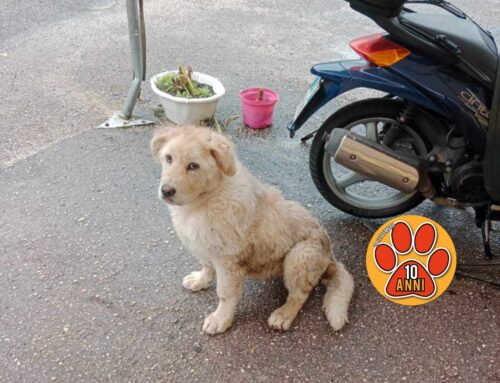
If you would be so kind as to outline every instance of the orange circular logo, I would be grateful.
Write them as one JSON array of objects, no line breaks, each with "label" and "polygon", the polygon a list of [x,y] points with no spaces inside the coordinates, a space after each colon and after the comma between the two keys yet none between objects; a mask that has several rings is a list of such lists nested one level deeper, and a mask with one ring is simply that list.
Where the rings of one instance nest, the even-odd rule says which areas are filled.
[{"label": "orange circular logo", "polygon": [[369,278],[379,293],[391,301],[404,305],[420,305],[433,301],[447,289],[454,277],[456,266],[456,252],[454,244],[450,236],[442,226],[429,218],[413,215],[407,215],[392,219],[380,227],[373,236],[368,246],[366,254],[366,262]]}]

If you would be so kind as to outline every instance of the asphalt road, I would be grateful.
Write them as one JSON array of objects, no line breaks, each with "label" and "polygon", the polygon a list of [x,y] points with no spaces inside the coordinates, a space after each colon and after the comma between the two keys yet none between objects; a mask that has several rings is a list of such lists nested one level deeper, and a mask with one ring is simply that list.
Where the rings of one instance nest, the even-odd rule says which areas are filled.
[{"label": "asphalt road", "polygon": [[[177,241],[164,206],[155,198],[159,170],[150,157],[148,144],[152,128],[109,131],[92,129],[120,107],[131,77],[124,4],[110,0],[74,2],[58,0],[33,2],[5,0],[0,4],[0,114],[0,381],[5,382],[126,382],[232,382],[344,382],[443,381],[496,382],[500,380],[500,292],[488,284],[457,276],[447,293],[428,306],[407,308],[382,299],[369,282],[364,265],[364,252],[371,234],[366,223],[343,214],[326,203],[312,185],[307,166],[308,147],[287,138],[285,127],[309,82],[308,69],[314,62],[353,57],[347,44],[350,39],[377,30],[371,22],[353,12],[341,1],[246,1],[146,2],[148,45],[148,71],[150,75],[183,62],[220,78],[229,92],[220,105],[220,118],[239,114],[238,89],[261,84],[277,89],[281,96],[273,128],[255,134],[233,122],[227,132],[237,144],[240,158],[258,177],[281,188],[287,197],[300,201],[320,219],[334,240],[334,252],[355,275],[357,290],[351,309],[350,324],[339,333],[332,333],[321,311],[322,288],[316,290],[289,333],[275,333],[267,328],[267,317],[287,297],[281,281],[248,281],[234,327],[228,333],[211,338],[200,333],[202,320],[216,305],[215,289],[196,294],[183,290],[179,281],[198,264]],[[439,221],[455,239],[460,262],[482,262],[480,238],[469,210],[450,210],[425,204],[414,211]],[[500,0],[478,2],[462,0],[455,3],[497,34]],[[303,132],[312,131],[332,109],[361,95],[350,93],[308,123]],[[146,83],[139,109],[152,110],[157,103]],[[499,280],[498,268],[489,268],[478,276]]]}]

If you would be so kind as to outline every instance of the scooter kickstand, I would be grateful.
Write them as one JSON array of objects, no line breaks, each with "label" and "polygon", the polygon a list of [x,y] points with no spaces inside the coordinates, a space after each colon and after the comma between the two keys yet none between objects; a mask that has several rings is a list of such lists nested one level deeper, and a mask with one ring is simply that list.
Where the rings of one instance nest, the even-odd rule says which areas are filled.
[{"label": "scooter kickstand", "polygon": [[491,259],[493,255],[491,251],[490,241],[491,239],[492,225],[491,220],[499,220],[498,215],[491,211],[491,206],[483,206],[475,208],[475,222],[477,227],[481,228],[482,238],[484,250],[484,254],[486,259]]},{"label": "scooter kickstand", "polygon": [[487,259],[491,259],[492,257],[491,249],[490,244],[491,230],[492,224],[491,226],[491,221],[488,214],[488,216],[483,220],[482,225],[482,235],[483,243],[485,254],[485,258]]}]

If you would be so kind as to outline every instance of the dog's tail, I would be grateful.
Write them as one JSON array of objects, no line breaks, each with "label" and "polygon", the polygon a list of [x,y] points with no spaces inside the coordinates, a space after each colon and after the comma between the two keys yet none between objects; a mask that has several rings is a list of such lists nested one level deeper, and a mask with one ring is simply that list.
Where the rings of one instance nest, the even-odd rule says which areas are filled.
[{"label": "dog's tail", "polygon": [[345,268],[343,264],[337,261],[333,261],[328,267],[323,276],[323,279],[326,285],[326,293],[323,302],[323,307],[326,316],[330,324],[335,331],[340,330],[348,321],[348,309],[354,290],[354,281],[352,276]]}]

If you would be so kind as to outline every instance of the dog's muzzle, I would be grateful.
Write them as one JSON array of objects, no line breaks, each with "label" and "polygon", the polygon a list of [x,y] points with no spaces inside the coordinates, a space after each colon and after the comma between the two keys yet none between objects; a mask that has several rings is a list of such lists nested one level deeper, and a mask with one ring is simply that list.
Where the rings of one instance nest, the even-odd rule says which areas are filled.
[{"label": "dog's muzzle", "polygon": [[159,198],[165,202],[169,204],[175,204],[174,197],[175,199],[176,192],[177,192],[175,188],[165,184],[161,184],[159,188]]}]

